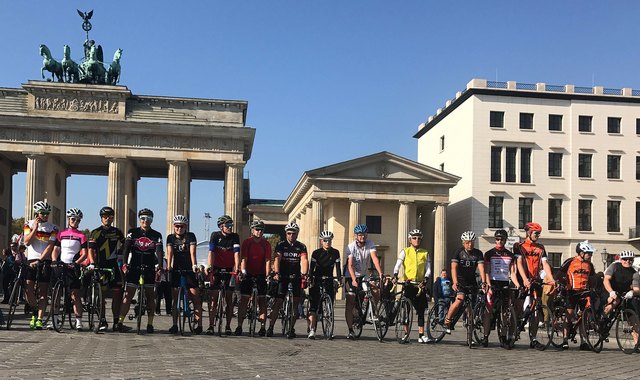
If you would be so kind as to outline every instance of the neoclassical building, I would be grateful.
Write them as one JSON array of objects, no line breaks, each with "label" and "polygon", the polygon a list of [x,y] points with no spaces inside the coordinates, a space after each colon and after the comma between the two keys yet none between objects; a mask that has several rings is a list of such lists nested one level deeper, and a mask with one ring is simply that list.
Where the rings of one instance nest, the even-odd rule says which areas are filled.
[{"label": "neoclassical building", "polygon": [[382,152],[308,171],[303,174],[285,202],[283,211],[289,221],[296,221],[301,227],[299,238],[312,251],[319,247],[319,233],[323,230],[331,230],[334,234],[333,246],[340,250],[344,260],[344,249],[353,238],[353,227],[363,222],[369,226],[369,238],[376,243],[385,273],[391,273],[399,251],[408,244],[408,231],[418,227],[425,232],[424,244],[435,259],[435,268],[445,267],[446,237],[446,215],[450,189],[456,185],[461,178],[388,152]]}]

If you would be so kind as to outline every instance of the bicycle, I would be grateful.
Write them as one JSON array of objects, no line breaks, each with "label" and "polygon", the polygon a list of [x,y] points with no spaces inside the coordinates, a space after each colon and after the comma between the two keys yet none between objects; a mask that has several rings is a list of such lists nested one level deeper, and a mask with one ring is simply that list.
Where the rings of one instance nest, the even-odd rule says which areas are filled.
[{"label": "bicycle", "polygon": [[53,329],[57,332],[61,332],[65,322],[65,319],[68,319],[70,329],[73,329],[73,321],[72,316],[73,306],[71,298],[71,292],[69,287],[67,271],[70,270],[75,270],[75,264],[53,263],[51,265],[52,269],[59,268],[58,277],[52,289],[51,316]]},{"label": "bicycle", "polygon": [[86,301],[84,307],[88,314],[88,325],[89,331],[93,331],[98,334],[100,330],[100,325],[105,318],[104,300],[102,290],[103,275],[108,274],[109,276],[113,275],[113,270],[109,268],[97,268],[87,269],[82,274],[81,279],[88,271],[90,276],[89,283],[85,299]]},{"label": "bicycle", "polygon": [[[566,304],[568,295],[568,291],[564,285],[558,284],[557,293],[553,300],[553,306],[551,320],[551,345],[557,348],[562,348],[563,343],[565,338],[577,344],[576,335],[579,333],[582,340],[588,341],[585,327],[585,323],[588,327],[589,315],[590,302],[588,296],[590,296],[591,291],[582,291],[576,294],[580,299],[575,309],[576,319],[572,321],[567,321],[567,309]],[[564,326],[568,322],[568,335],[564,337]],[[589,344],[590,348],[593,345]]]},{"label": "bicycle", "polygon": [[142,318],[147,307],[147,298],[145,288],[144,273],[150,268],[154,268],[154,266],[144,264],[140,264],[138,268],[140,272],[138,284],[136,291],[137,295],[134,297],[136,306],[134,308],[134,314],[129,314],[128,319],[131,320],[136,319],[136,332],[139,336],[141,334]]},{"label": "bicycle", "polygon": [[[475,325],[473,315],[473,299],[477,295],[473,295],[469,292],[477,291],[477,287],[471,286],[458,286],[461,290],[465,291],[463,301],[460,307],[450,322],[451,329],[464,314],[467,318],[463,318],[463,325],[466,330],[466,343],[471,349],[477,343],[474,339],[473,333]],[[446,333],[446,327],[443,320],[440,320],[438,315],[437,304],[429,311],[426,329],[428,337],[437,343],[441,341]],[[445,313],[447,316],[451,304],[450,304]]]},{"label": "bicycle", "polygon": [[364,277],[361,284],[361,289],[356,292],[355,312],[353,322],[354,338],[360,338],[364,324],[373,324],[378,340],[382,341],[388,330],[388,323],[386,323],[386,310],[384,309],[383,302],[376,303],[371,287],[373,286],[378,287],[377,280],[371,277]]},{"label": "bicycle", "polygon": [[[615,325],[616,342],[621,351],[626,354],[630,354],[640,351],[640,340],[634,341],[633,332],[637,337],[640,333],[640,322],[637,314],[633,307],[631,299],[627,299],[622,296],[621,302],[606,316],[601,316],[600,321],[596,320],[594,323],[593,335],[598,337],[594,341],[594,347],[602,348],[604,341],[608,339],[611,328]],[[617,297],[621,297],[619,293]]]},{"label": "bicycle", "polygon": [[297,317],[297,310],[294,310],[293,301],[293,281],[300,276],[296,274],[291,274],[288,276],[289,280],[287,290],[283,303],[282,314],[282,334],[288,338],[292,337],[293,331],[293,319]]},{"label": "bicycle", "polygon": [[542,351],[546,350],[551,343],[551,319],[552,313],[548,306],[543,304],[539,291],[532,289],[534,286],[541,290],[544,283],[540,280],[532,280],[529,292],[530,303],[523,312],[516,335],[519,339],[519,332],[524,331],[527,326],[530,340],[530,347]]},{"label": "bicycle", "polygon": [[19,268],[15,279],[12,288],[10,295],[8,304],[9,308],[6,319],[6,329],[9,330],[14,319],[15,314],[18,306],[20,302],[20,297],[25,297],[26,301],[25,291],[26,287],[26,273],[28,264],[21,262],[14,265]]},{"label": "bicycle", "polygon": [[197,327],[197,322],[194,317],[195,313],[194,306],[190,290],[188,286],[188,279],[186,275],[194,272],[191,270],[182,270],[174,269],[171,274],[176,274],[180,276],[178,295],[176,304],[178,320],[179,333],[183,336],[186,330],[185,325],[189,328],[189,332],[193,333],[195,327]]},{"label": "bicycle", "polygon": [[[492,286],[493,294],[498,294],[493,305],[493,310],[494,314],[493,318],[498,334],[501,347],[505,348],[509,350],[513,348],[518,337],[516,333],[517,327],[517,319],[513,301],[512,292],[519,290],[506,285],[500,287],[496,286]],[[505,302],[505,294],[506,296],[506,302]]]},{"label": "bicycle", "polygon": [[[326,339],[330,340],[334,338],[333,332],[334,330],[335,315],[334,310],[334,304],[330,293],[326,291],[327,286],[332,286],[334,289],[334,295],[336,292],[336,288],[334,280],[340,280],[336,277],[330,276],[322,276],[315,278],[316,286],[319,286],[320,295],[319,300],[317,316],[321,323],[322,327],[323,335]],[[331,285],[327,285],[330,281]]]},{"label": "bicycle", "polygon": [[[396,338],[399,344],[408,343],[413,319],[413,306],[410,300],[406,296],[406,290],[408,285],[413,285],[415,286],[420,284],[419,282],[411,281],[406,281],[404,282],[400,282],[396,284],[402,287],[401,291],[394,295],[401,295],[395,302],[391,314],[394,319]],[[419,296],[423,290],[421,287],[418,291],[417,296]]]},{"label": "bicycle", "polygon": [[236,274],[236,272],[228,271],[224,269],[219,269],[214,272],[214,276],[221,276],[221,282],[220,280],[221,287],[218,291],[217,307],[215,311],[215,325],[217,325],[217,332],[218,336],[223,336],[222,322],[226,317],[226,297],[227,287],[229,283]]}]

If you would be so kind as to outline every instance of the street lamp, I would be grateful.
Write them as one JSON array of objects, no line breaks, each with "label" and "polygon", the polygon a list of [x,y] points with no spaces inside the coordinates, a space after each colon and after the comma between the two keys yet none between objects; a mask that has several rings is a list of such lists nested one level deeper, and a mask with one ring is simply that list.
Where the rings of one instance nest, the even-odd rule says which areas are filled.
[{"label": "street lamp", "polygon": [[603,263],[603,267],[606,268],[608,260],[608,256],[609,254],[604,246],[601,252],[601,258]]}]

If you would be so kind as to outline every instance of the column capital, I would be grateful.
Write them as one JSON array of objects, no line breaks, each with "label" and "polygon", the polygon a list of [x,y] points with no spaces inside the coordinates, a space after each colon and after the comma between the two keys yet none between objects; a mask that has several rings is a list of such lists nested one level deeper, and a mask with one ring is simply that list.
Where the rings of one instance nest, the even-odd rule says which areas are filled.
[{"label": "column capital", "polygon": [[349,198],[349,201],[352,203],[361,203],[366,199],[362,198]]},{"label": "column capital", "polygon": [[46,157],[46,154],[42,152],[27,152],[24,154],[27,158],[32,159],[40,159]]},{"label": "column capital", "polygon": [[398,200],[399,204],[404,205],[409,205],[414,203],[414,201],[404,200]]},{"label": "column capital", "polygon": [[167,164],[177,166],[188,166],[188,164],[189,164],[187,160],[166,160]]},{"label": "column capital", "polygon": [[229,167],[236,168],[244,168],[246,164],[246,162],[226,162],[225,165]]}]

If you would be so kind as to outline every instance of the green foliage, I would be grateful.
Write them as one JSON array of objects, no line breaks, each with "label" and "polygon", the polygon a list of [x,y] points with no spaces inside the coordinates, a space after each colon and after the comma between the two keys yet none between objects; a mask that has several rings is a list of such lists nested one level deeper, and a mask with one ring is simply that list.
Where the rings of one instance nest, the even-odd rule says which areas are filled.
[{"label": "green foliage", "polygon": [[25,222],[24,217],[22,217],[18,218],[12,219],[11,230],[11,235],[17,234],[18,235],[22,234]]}]

